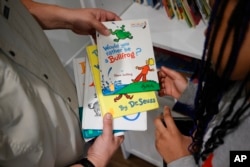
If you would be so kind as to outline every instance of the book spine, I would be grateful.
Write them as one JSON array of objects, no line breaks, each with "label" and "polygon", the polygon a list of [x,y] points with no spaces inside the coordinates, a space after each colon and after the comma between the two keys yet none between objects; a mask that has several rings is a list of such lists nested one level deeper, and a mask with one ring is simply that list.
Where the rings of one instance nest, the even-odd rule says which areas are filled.
[{"label": "book spine", "polygon": [[175,16],[173,7],[170,1],[171,0],[162,0],[162,3],[164,7],[168,17],[171,19],[175,18],[173,17]]},{"label": "book spine", "polygon": [[187,1],[188,0],[181,0],[184,11],[184,17],[186,21],[190,27],[195,27],[196,25],[194,21],[193,17],[191,13],[191,10]]}]

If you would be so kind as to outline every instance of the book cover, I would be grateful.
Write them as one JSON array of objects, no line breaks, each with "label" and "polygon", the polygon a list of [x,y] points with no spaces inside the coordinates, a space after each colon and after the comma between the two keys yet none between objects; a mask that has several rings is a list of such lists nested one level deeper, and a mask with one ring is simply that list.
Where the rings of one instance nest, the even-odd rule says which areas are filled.
[{"label": "book cover", "polygon": [[[85,91],[90,93],[83,98],[89,100],[84,100],[87,102],[85,106],[90,108],[93,110],[88,109],[84,110],[83,114],[82,127],[84,129],[88,129],[88,134],[91,133],[91,135],[98,134],[100,135],[102,131],[101,130],[103,127],[103,118],[101,114],[101,109],[100,105],[99,100],[96,96],[96,84],[93,83],[93,79],[90,67],[88,61],[88,59],[86,59],[86,77],[85,75],[86,81]],[[114,132],[117,133],[121,134],[122,131],[127,130],[143,131],[147,129],[147,113],[145,112],[142,113],[137,110],[137,113],[130,115],[117,118],[114,119],[113,126]],[[112,101],[111,104],[109,105],[112,105]],[[85,136],[87,136],[86,133]]]},{"label": "book cover", "polygon": [[77,92],[78,102],[79,107],[83,107],[83,94],[85,75],[85,57],[81,57],[77,58],[74,58],[73,61],[73,67],[75,82]]},{"label": "book cover", "polygon": [[[81,122],[82,122],[83,112],[84,91],[85,83],[86,65],[86,58],[84,55],[83,57],[75,58],[73,60],[73,66],[75,82],[77,92],[79,108],[79,117]],[[91,139],[100,135],[102,131],[103,130],[98,130],[86,129],[82,128],[82,135],[86,142]]]},{"label": "book cover", "polygon": [[151,111],[149,110],[157,109],[159,106],[158,100],[154,91],[144,92],[138,93],[124,94],[105,96],[102,94],[100,76],[100,69],[97,49],[96,45],[90,45],[92,46],[87,46],[87,53],[90,64],[91,69],[96,91],[102,114],[103,115],[107,112],[111,113],[112,114],[114,118],[125,116],[126,116],[140,112]]},{"label": "book cover", "polygon": [[101,71],[101,81],[102,93],[105,95],[109,95],[140,92],[150,91],[154,91],[159,90],[159,84],[155,62],[155,58],[151,38],[148,21],[145,19],[139,19],[137,20],[128,20],[108,22],[103,22],[104,25],[110,29],[111,35],[107,36],[104,36],[98,33],[97,34],[97,41],[99,62]]},{"label": "book cover", "polygon": [[85,129],[97,129],[92,127],[91,128],[92,121],[95,122],[94,120],[101,119],[102,119],[101,114],[101,113],[97,96],[95,89],[93,78],[91,73],[89,64],[88,59],[87,57],[86,59],[86,71],[85,78],[84,95],[84,99],[83,106],[84,110],[83,115],[83,126],[81,126]]}]

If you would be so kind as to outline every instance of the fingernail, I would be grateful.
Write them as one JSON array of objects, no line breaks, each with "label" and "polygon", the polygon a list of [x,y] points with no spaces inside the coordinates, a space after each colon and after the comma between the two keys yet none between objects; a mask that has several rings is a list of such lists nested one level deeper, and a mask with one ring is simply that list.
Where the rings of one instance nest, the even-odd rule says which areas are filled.
[{"label": "fingernail", "polygon": [[108,119],[112,119],[112,114],[108,113],[106,115],[107,120]]}]

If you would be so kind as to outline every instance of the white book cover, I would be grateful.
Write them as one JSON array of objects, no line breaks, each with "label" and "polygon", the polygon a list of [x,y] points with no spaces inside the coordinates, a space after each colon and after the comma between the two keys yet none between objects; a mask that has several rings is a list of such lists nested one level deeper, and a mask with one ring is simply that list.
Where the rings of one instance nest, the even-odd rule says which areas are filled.
[{"label": "white book cover", "polygon": [[102,91],[104,95],[124,94],[129,93],[134,93],[150,91],[155,91],[159,90],[159,83],[157,74],[157,70],[155,62],[155,58],[153,48],[148,20],[146,19],[137,19],[135,20],[123,20],[119,21],[103,22],[104,25],[110,30],[111,34],[107,36],[102,35],[97,32],[97,42],[99,62],[101,73],[100,77],[102,84]]},{"label": "white book cover", "polygon": [[[102,118],[98,101],[98,98],[96,98],[96,92],[94,86],[93,79],[90,67],[88,60],[88,58],[86,58],[86,68],[85,81],[84,96],[85,94],[84,101],[84,108],[82,126],[83,129],[94,129],[98,130],[103,128],[103,118]],[[147,112],[139,112],[137,113],[132,115],[116,118],[114,120],[113,125],[113,129],[116,130],[128,130],[141,131],[145,131],[147,128]]]},{"label": "white book cover", "polygon": [[90,70],[90,66],[88,62],[88,58],[86,58],[86,71],[85,78],[84,95],[84,99],[83,106],[84,110],[83,115],[83,123],[82,128],[87,129],[103,129],[99,127],[101,126],[99,124],[98,126],[99,120],[102,120],[102,118],[98,100],[95,89],[92,75]]}]

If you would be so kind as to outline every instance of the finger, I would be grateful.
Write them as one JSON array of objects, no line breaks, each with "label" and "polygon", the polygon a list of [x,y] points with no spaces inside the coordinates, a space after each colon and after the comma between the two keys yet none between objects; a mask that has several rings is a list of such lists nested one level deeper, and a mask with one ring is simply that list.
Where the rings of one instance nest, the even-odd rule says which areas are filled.
[{"label": "finger", "polygon": [[167,77],[165,79],[164,85],[165,83],[164,87],[165,85],[164,89],[166,94],[169,95],[174,95],[172,94],[173,92],[172,91],[174,87],[173,83],[171,78]]},{"label": "finger", "polygon": [[162,133],[166,133],[167,130],[162,121],[162,117],[160,116],[158,117],[154,120],[154,124],[157,132]]},{"label": "finger", "polygon": [[174,79],[180,75],[179,73],[166,67],[162,66],[161,69],[163,73],[164,71],[165,75],[166,75],[173,79]]},{"label": "finger", "polygon": [[159,80],[161,80],[161,78],[164,78],[166,76],[164,72],[160,70],[157,72]]},{"label": "finger", "polygon": [[108,136],[113,136],[113,119],[111,114],[110,113],[106,113],[104,116],[103,121],[103,134],[101,135],[105,136],[110,137]]},{"label": "finger", "polygon": [[166,95],[165,94],[164,89],[163,91],[162,89],[158,91],[158,96],[162,97]]},{"label": "finger", "polygon": [[110,31],[99,21],[95,20],[91,23],[93,24],[93,28],[97,30],[96,31],[103,35],[107,36],[110,35]]},{"label": "finger", "polygon": [[169,130],[177,130],[177,128],[173,118],[171,114],[170,109],[168,106],[165,106],[164,109],[164,114],[163,112],[164,120],[164,121],[166,125]]}]

